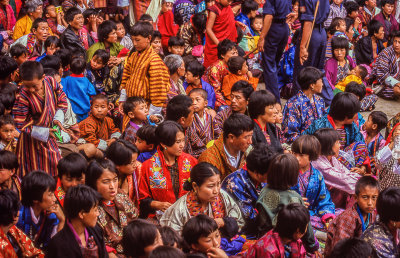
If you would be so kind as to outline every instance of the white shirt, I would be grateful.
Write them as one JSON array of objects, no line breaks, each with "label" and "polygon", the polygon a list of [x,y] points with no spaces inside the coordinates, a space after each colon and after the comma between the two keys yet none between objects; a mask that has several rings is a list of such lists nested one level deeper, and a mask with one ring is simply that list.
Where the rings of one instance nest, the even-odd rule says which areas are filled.
[{"label": "white shirt", "polygon": [[240,160],[241,152],[239,151],[238,155],[235,157],[229,154],[229,153],[225,147],[225,144],[224,146],[224,150],[227,157],[227,161],[228,161],[230,165],[236,168],[238,167]]}]

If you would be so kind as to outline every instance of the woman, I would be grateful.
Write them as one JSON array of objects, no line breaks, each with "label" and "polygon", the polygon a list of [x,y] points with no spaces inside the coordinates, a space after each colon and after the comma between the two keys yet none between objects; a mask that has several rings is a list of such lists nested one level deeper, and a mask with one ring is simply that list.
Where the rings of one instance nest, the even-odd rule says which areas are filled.
[{"label": "woman", "polygon": [[203,45],[203,41],[205,34],[205,30],[206,26],[207,18],[206,14],[202,13],[197,13],[193,15],[193,17],[188,22],[181,26],[178,32],[178,36],[184,39],[185,43],[184,48],[185,46],[184,54],[187,55],[191,55],[192,51],[195,46]]},{"label": "woman", "polygon": [[385,190],[379,194],[377,202],[377,211],[379,215],[379,220],[367,228],[365,232],[363,233],[362,238],[374,248],[376,252],[376,257],[385,258],[399,257],[400,253],[400,245],[398,241],[400,235],[398,230],[400,227],[400,189],[396,187],[392,187]]},{"label": "woman", "polygon": [[220,172],[213,165],[203,162],[195,166],[190,173],[190,179],[185,182],[184,189],[190,192],[178,200],[177,202],[167,209],[161,218],[160,224],[163,226],[167,226],[171,227],[178,232],[181,232],[186,222],[192,217],[202,214],[208,215],[215,220],[219,228],[225,227],[225,219],[228,217],[235,219],[240,229],[244,224],[244,220],[242,216],[241,211],[234,200],[223,190],[221,189],[220,176]]},{"label": "woman", "polygon": [[10,37],[12,36],[15,23],[16,23],[16,18],[13,9],[9,3],[9,0],[1,0],[0,3],[0,26],[2,26],[1,30],[0,28],[1,33],[6,40]]},{"label": "woman", "polygon": [[284,108],[283,115],[284,119],[282,124],[282,128],[285,128],[284,133],[285,138],[289,144],[293,142],[298,137],[310,126],[312,122],[326,114],[325,105],[324,101],[318,94],[322,93],[323,83],[322,79],[324,74],[319,69],[312,67],[306,67],[300,71],[298,80],[301,90],[297,94],[287,101]]},{"label": "woman", "polygon": [[190,176],[190,172],[193,166],[197,164],[197,160],[189,154],[183,152],[185,141],[184,129],[178,123],[171,121],[165,121],[157,127],[155,133],[159,143],[156,153],[148,160],[142,164],[142,176],[139,184],[140,204],[141,216],[146,218],[149,214],[154,217],[154,211],[159,211],[163,212],[173,204],[178,199],[188,192],[183,189],[183,184]]},{"label": "woman", "polygon": [[27,1],[25,4],[26,15],[19,19],[15,24],[14,30],[12,36],[14,41],[21,37],[30,33],[33,21],[34,21],[38,18],[42,18],[43,10],[43,2],[40,0],[30,0],[32,1]]},{"label": "woman", "polygon": [[121,242],[123,234],[123,228],[128,225],[128,223],[138,217],[138,211],[127,195],[118,189],[118,176],[116,168],[112,161],[105,159],[104,159],[90,163],[86,173],[85,183],[98,192],[101,196],[101,200],[98,207],[99,209],[98,224],[102,229],[107,250],[109,253],[115,251],[118,255],[122,255],[124,252]]},{"label": "woman", "polygon": [[385,34],[383,25],[377,20],[372,20],[368,25],[368,36],[362,38],[356,43],[355,48],[355,56],[357,64],[362,64],[371,65],[374,61],[380,52],[384,49],[383,42],[382,42],[384,38]]},{"label": "woman", "polygon": [[395,1],[391,0],[385,0],[381,1],[381,12],[374,17],[373,19],[378,21],[382,24],[384,25],[384,41],[386,42],[390,40],[391,39],[390,35],[395,31],[399,31],[399,24],[395,17],[395,11],[396,13],[395,5]]},{"label": "woman", "polygon": [[185,74],[185,65],[184,61],[181,56],[175,54],[171,54],[166,57],[165,56],[164,62],[168,69],[169,70],[171,87],[167,95],[167,102],[175,96],[178,95],[186,95],[186,93],[181,79]]}]

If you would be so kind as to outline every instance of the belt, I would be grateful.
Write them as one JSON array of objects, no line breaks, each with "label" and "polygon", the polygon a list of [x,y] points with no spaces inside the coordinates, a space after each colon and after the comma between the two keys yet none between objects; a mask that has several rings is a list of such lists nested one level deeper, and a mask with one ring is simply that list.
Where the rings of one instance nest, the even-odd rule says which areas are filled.
[{"label": "belt", "polygon": [[315,24],[313,29],[323,29],[324,28],[324,24],[322,23],[320,24]]},{"label": "belt", "polygon": [[272,23],[277,23],[281,24],[286,23],[286,19],[281,19],[273,18]]}]

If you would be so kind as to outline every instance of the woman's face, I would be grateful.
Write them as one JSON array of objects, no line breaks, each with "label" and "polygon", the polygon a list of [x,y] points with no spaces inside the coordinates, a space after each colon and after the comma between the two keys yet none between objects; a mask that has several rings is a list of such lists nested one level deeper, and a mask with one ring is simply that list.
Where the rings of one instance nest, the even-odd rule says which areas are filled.
[{"label": "woman's face", "polygon": [[97,205],[93,207],[92,207],[89,212],[83,212],[81,216],[82,216],[83,224],[87,227],[95,227],[97,222],[97,219],[99,215],[98,205]]},{"label": "woman's face", "polygon": [[172,156],[178,157],[182,154],[184,146],[185,146],[185,136],[183,132],[179,131],[178,132],[176,135],[175,142],[171,147],[165,145],[163,146],[166,153],[167,153]]},{"label": "woman's face", "polygon": [[33,29],[33,32],[36,37],[39,40],[37,41],[44,42],[46,40],[49,35],[48,30],[49,32],[49,28],[47,22],[40,22],[37,29]]},{"label": "woman's face", "polygon": [[130,163],[126,165],[117,166],[118,171],[122,174],[127,175],[131,175],[136,170],[137,164],[136,160],[137,162],[138,153],[133,153],[132,155],[132,159]]},{"label": "woman's face", "polygon": [[222,55],[223,60],[226,64],[227,63],[230,57],[234,56],[238,56],[238,52],[236,48],[234,48],[228,51],[227,52],[225,55]]},{"label": "woman's face", "polygon": [[378,31],[378,33],[374,33],[375,38],[382,40],[383,40],[384,36],[384,27],[380,27]]},{"label": "woman's face", "polygon": [[159,38],[155,38],[151,44],[156,53],[160,53],[162,45],[161,43],[161,39]]},{"label": "woman's face", "polygon": [[186,72],[185,68],[185,64],[186,63],[182,62],[181,66],[178,68],[177,73],[179,76],[180,77],[181,77],[185,76]]},{"label": "woman's face", "polygon": [[200,237],[197,244],[193,244],[192,247],[195,250],[203,253],[207,253],[208,250],[213,247],[218,248],[220,247],[221,240],[221,236],[219,230],[217,230],[204,237]]},{"label": "woman's face", "polygon": [[83,15],[79,13],[75,15],[73,20],[70,22],[70,26],[76,30],[79,30],[83,28],[84,23],[84,19]]},{"label": "woman's face", "polygon": [[33,12],[29,14],[33,17],[33,21],[34,20],[38,18],[41,18],[43,14],[43,5],[39,5],[34,12]]},{"label": "woman's face", "polygon": [[334,51],[334,55],[337,60],[340,61],[344,61],[346,56],[346,49],[342,48],[338,48],[340,49],[335,49]]},{"label": "woman's face", "polygon": [[97,180],[96,185],[97,190],[101,195],[104,200],[109,201],[113,201],[117,193],[118,183],[118,178],[117,174],[107,169],[105,169],[99,179]]},{"label": "woman's face", "polygon": [[333,154],[334,152],[334,156],[337,157],[339,156],[340,146],[340,140],[336,141],[332,148]]},{"label": "woman's face", "polygon": [[217,199],[220,189],[221,185],[220,184],[220,175],[217,174],[213,176],[208,178],[201,186],[194,186],[194,189],[196,193],[197,191],[197,196],[200,202],[203,203],[208,203],[213,202]]},{"label": "woman's face", "polygon": [[40,208],[43,210],[48,210],[54,205],[56,201],[56,196],[55,198],[54,192],[53,192],[48,189],[43,193],[42,201],[40,202],[39,203]]},{"label": "woman's face", "polygon": [[264,107],[266,108],[265,109],[265,113],[259,117],[263,122],[270,123],[275,123],[277,116],[277,111],[275,105],[275,104]]},{"label": "woman's face", "polygon": [[116,43],[118,38],[117,37],[117,33],[115,29],[114,29],[108,34],[108,38],[106,39],[107,43],[112,44]]},{"label": "woman's face", "polygon": [[150,253],[156,248],[159,246],[163,245],[162,238],[158,230],[157,229],[157,233],[156,238],[153,244],[148,246],[144,247],[144,250],[146,257],[149,257]]}]

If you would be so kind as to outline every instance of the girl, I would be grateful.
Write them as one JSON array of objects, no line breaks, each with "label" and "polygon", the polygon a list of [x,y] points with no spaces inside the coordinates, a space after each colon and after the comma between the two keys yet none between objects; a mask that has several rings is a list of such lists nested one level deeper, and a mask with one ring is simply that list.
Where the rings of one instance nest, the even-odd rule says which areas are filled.
[{"label": "girl", "polygon": [[333,19],[331,24],[328,28],[327,30],[329,33],[326,52],[326,59],[328,59],[332,57],[332,46],[331,46],[333,38],[338,37],[342,37],[348,39],[346,34],[346,24],[345,19],[338,17],[337,17]]}]

